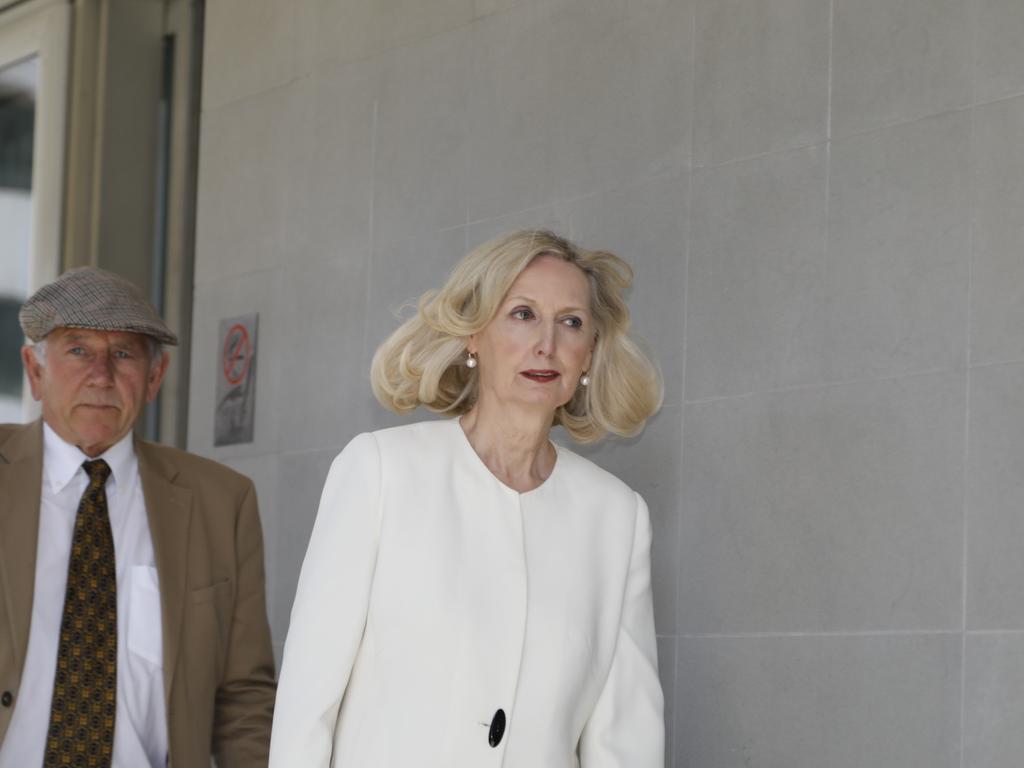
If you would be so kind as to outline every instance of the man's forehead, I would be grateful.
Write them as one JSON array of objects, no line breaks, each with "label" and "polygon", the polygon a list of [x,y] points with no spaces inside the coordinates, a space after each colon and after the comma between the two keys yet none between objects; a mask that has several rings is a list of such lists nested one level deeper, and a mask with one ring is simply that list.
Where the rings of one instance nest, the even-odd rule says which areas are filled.
[{"label": "man's forehead", "polygon": [[75,342],[99,342],[119,346],[147,346],[147,339],[145,335],[132,332],[60,327],[55,329],[47,336],[47,340]]}]

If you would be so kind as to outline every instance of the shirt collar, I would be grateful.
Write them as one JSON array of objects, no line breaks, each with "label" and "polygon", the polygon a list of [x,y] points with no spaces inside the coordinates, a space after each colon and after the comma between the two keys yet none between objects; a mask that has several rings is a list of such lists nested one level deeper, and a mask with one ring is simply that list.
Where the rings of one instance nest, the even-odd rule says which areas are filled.
[{"label": "shirt collar", "polygon": [[[49,486],[51,493],[59,493],[71,483],[78,471],[84,472],[82,463],[92,459],[75,446],[66,442],[44,421],[44,467],[45,481]],[[130,432],[96,459],[103,458],[111,468],[111,477],[108,481],[108,487],[120,478],[123,483],[137,464],[132,433]]]}]

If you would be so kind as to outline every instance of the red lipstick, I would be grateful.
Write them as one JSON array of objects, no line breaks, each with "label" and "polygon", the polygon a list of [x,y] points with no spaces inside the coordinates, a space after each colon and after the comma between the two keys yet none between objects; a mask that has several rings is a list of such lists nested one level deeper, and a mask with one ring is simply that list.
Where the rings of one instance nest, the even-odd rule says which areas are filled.
[{"label": "red lipstick", "polygon": [[555,381],[560,377],[560,373],[556,371],[548,369],[532,369],[520,372],[523,377],[539,383],[547,383]]}]

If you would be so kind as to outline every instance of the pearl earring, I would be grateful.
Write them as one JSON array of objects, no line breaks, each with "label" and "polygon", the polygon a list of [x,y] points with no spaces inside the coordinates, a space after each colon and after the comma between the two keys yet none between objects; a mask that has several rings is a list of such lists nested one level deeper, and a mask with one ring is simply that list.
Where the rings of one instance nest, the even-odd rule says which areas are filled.
[{"label": "pearl earring", "polygon": [[475,354],[471,352],[467,352],[467,356],[465,362],[466,367],[470,369],[474,369],[477,365],[477,360]]},{"label": "pearl earring", "polygon": [[590,386],[591,379],[588,373],[584,372],[579,381],[580,385],[584,387]]}]

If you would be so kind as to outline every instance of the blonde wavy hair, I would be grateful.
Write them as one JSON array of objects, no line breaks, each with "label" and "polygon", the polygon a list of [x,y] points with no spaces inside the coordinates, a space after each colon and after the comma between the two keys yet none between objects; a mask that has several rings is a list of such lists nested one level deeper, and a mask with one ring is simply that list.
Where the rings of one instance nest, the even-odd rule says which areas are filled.
[{"label": "blonde wavy hair", "polygon": [[467,339],[491,323],[513,282],[534,259],[542,255],[556,256],[581,268],[590,286],[590,309],[597,333],[589,372],[591,385],[578,387],[572,399],[557,409],[552,423],[563,426],[573,440],[584,443],[597,441],[608,432],[627,437],[639,433],[661,404],[664,388],[658,368],[629,335],[630,318],[623,294],[632,282],[633,270],[620,258],[608,252],[582,250],[565,239],[546,231],[520,231],[483,243],[462,259],[441,289],[425,292],[419,300],[416,314],[401,325],[376,351],[371,368],[372,391],[383,406],[403,414],[421,405],[435,412],[459,415],[472,409],[478,394],[478,371],[465,365]]}]

